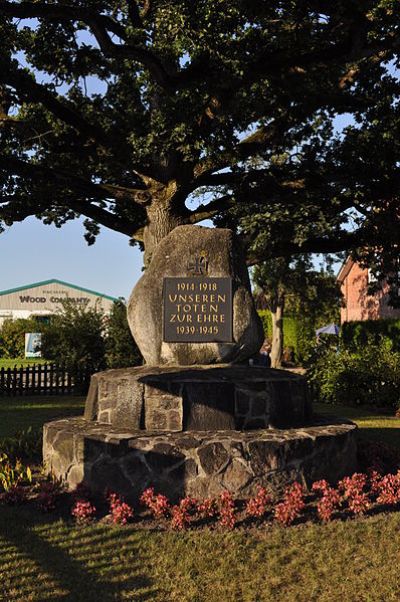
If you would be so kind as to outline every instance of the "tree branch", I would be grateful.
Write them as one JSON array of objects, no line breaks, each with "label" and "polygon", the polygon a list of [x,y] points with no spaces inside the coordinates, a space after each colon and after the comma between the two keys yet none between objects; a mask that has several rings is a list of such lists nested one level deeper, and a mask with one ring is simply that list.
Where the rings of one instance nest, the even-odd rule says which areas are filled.
[{"label": "tree branch", "polygon": [[[271,257],[283,257],[306,253],[334,253],[371,245],[371,229],[362,227],[353,232],[342,232],[334,237],[329,238],[319,237],[310,238],[301,244],[290,241],[281,241],[268,247],[268,253],[256,252],[249,252],[248,256],[247,265],[252,266],[266,261]],[[242,237],[246,245],[250,244],[249,239],[244,234]]]},{"label": "tree branch", "polygon": [[[28,176],[34,178],[45,177],[48,182],[50,178],[61,184],[65,185],[74,190],[94,196],[100,200],[105,198],[110,188],[116,189],[120,189],[120,187],[112,187],[94,184],[82,178],[55,171],[42,166],[30,164],[15,158],[5,157],[0,155],[0,170],[4,168],[16,174],[23,176]],[[83,215],[111,229],[133,237],[136,231],[142,227],[142,223],[138,224],[122,218],[99,206],[94,204],[89,201],[68,198],[68,207],[74,211]],[[17,221],[21,221],[30,215],[36,214],[31,207],[24,211],[21,207],[17,213],[13,212],[13,220]],[[63,206],[62,203],[55,203],[56,205]],[[7,206],[2,206],[3,212]]]},{"label": "tree branch", "polygon": [[114,43],[108,33],[110,31],[126,42],[127,42],[126,32],[123,26],[111,17],[99,14],[97,11],[77,6],[50,4],[39,2],[22,2],[17,4],[6,0],[0,0],[0,14],[18,18],[44,18],[62,21],[82,21],[90,27],[101,49],[106,56],[117,58],[130,58],[137,61],[145,66],[158,84],[165,88],[170,88],[173,83],[173,79],[164,67],[161,61],[150,50],[137,47],[128,43],[122,44]]},{"label": "tree branch", "polygon": [[262,169],[255,169],[242,172],[227,172],[215,174],[210,174],[206,173],[196,179],[195,183],[197,188],[203,186],[233,186],[242,185],[248,182],[258,182],[269,187],[269,189],[273,188],[279,191],[285,189],[298,190],[304,188],[305,184],[305,180],[301,178],[296,180],[280,182],[275,176],[271,174],[270,170]]},{"label": "tree branch", "polygon": [[72,189],[84,192],[92,195],[99,199],[109,199],[110,197],[120,201],[125,200],[141,206],[145,205],[147,201],[146,191],[138,189],[103,183],[94,183],[81,176],[61,170],[56,170],[43,165],[30,163],[14,157],[0,154],[0,169],[6,169],[9,173],[36,178],[41,177],[48,179],[49,177]]},{"label": "tree branch", "polygon": [[198,208],[189,215],[188,219],[188,223],[195,224],[206,219],[210,219],[219,213],[228,209],[234,205],[234,197],[227,195],[212,201],[206,205],[201,204]]},{"label": "tree branch", "polygon": [[23,69],[3,64],[0,76],[0,80],[4,83],[14,88],[25,102],[37,102],[42,104],[56,116],[64,122],[71,126],[87,139],[95,141],[106,148],[109,148],[109,140],[104,131],[90,123],[70,106],[65,101],[61,102],[57,97],[44,86],[38,83]]}]

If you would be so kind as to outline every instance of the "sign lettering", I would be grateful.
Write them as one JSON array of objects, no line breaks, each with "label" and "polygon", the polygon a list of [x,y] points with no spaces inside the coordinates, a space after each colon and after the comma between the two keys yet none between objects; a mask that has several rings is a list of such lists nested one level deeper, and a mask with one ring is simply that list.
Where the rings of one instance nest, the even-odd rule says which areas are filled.
[{"label": "sign lettering", "polygon": [[164,334],[163,341],[168,342],[232,342],[232,278],[220,278],[208,277],[192,278],[188,277],[176,278],[164,278],[164,309],[163,316]]}]

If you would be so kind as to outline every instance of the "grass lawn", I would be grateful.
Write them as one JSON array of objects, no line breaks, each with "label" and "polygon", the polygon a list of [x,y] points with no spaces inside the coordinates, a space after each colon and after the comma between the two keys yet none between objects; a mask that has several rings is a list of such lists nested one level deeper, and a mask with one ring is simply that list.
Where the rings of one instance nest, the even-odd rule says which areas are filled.
[{"label": "grass lawn", "polygon": [[[1,506],[0,511],[0,600],[18,602],[100,602],[122,601],[139,602],[343,602],[400,601],[400,582],[397,561],[399,554],[400,513],[383,513],[355,520],[335,521],[326,525],[308,523],[287,528],[271,525],[225,533],[217,530],[192,531],[180,533],[142,530],[133,524],[125,527],[115,527],[99,523],[81,528],[51,515],[44,515],[29,507]],[[46,398],[0,399],[0,427],[9,433],[35,421],[36,425],[54,417],[71,413],[81,413],[82,398],[50,397]],[[318,412],[333,413],[351,418],[359,425],[359,437],[383,441],[400,446],[400,420],[372,414],[367,410],[323,405],[316,408]]]},{"label": "grass lawn", "polygon": [[324,414],[332,414],[350,419],[358,425],[359,429],[357,434],[360,439],[381,442],[400,448],[400,418],[396,418],[388,415],[380,415],[371,411],[371,409],[366,407],[355,407],[326,404],[314,404],[314,410],[319,413]]},{"label": "grass lawn", "polygon": [[82,414],[84,405],[84,397],[72,396],[27,396],[25,397],[0,397],[0,438],[12,436],[18,431],[24,430],[31,426],[35,429],[42,427],[44,423],[53,419]]},{"label": "grass lawn", "polygon": [[400,513],[321,525],[312,524],[283,528],[277,526],[226,533],[208,530],[183,533],[142,531],[133,526],[115,527],[99,524],[79,528],[65,522],[52,520],[22,508],[3,507],[0,516],[0,583],[4,601],[25,602],[29,601],[108,602],[119,600],[143,602],[269,602],[396,601],[400,600],[400,585],[397,562],[399,545]]},{"label": "grass lawn", "polygon": [[8,369],[6,368],[23,367],[34,365],[49,363],[47,362],[49,361],[42,358],[34,358],[28,359],[18,358],[10,359],[0,358],[0,369],[3,368]]}]

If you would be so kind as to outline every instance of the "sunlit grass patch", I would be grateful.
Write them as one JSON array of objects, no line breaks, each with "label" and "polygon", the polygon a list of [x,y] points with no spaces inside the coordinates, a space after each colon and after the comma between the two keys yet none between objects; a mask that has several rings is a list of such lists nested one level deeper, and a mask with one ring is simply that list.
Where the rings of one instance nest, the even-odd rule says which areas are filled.
[{"label": "sunlit grass patch", "polygon": [[374,413],[370,408],[365,406],[353,407],[341,405],[323,404],[314,404],[315,411],[322,414],[332,414],[350,419],[358,425],[359,429],[357,435],[363,440],[370,440],[395,446],[400,448],[400,418]]},{"label": "sunlit grass patch", "polygon": [[101,524],[79,527],[60,521],[53,522],[27,509],[2,508],[0,523],[0,581],[5,599],[17,602],[36,601],[49,599],[92,602],[118,600],[165,602],[221,602],[286,601],[290,600],[328,602],[335,600],[399,600],[398,569],[395,560],[398,553],[397,533],[400,529],[400,515],[396,513],[342,522],[335,521],[327,525],[311,524],[288,528],[269,526],[227,533],[209,530],[179,533],[143,531],[133,525],[121,528]]}]

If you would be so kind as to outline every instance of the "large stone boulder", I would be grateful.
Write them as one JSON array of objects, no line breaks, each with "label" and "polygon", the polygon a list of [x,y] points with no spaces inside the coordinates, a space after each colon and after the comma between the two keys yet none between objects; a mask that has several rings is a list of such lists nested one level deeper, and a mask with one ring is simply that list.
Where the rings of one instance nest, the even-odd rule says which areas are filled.
[{"label": "large stone boulder", "polygon": [[[255,309],[251,293],[248,273],[240,243],[231,230],[206,228],[198,226],[185,225],[177,227],[159,243],[153,254],[151,263],[133,290],[128,306],[128,319],[133,336],[145,360],[148,365],[186,365],[241,362],[247,359],[259,350],[263,340],[262,326]],[[221,278],[232,278],[232,337],[230,341],[214,342],[165,342],[163,334],[163,291],[165,278],[184,278],[193,276],[193,267],[200,258],[205,258],[206,276],[201,274],[196,277]]]}]

